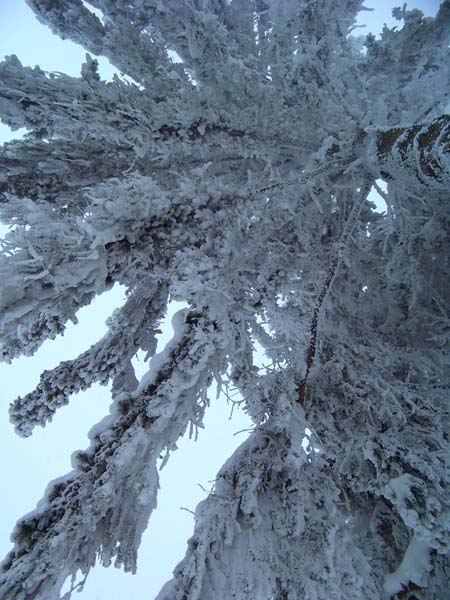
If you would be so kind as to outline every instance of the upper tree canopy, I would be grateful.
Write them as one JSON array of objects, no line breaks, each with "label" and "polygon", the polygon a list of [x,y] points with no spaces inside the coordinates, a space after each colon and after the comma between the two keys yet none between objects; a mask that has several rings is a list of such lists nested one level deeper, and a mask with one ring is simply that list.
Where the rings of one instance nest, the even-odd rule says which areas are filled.
[{"label": "upper tree canopy", "polygon": [[[381,39],[355,37],[353,28],[361,0],[86,0],[27,0],[39,19],[60,36],[82,44],[89,53],[106,56],[126,77],[102,82],[94,59],[88,54],[79,78],[23,67],[15,55],[0,63],[0,117],[9,127],[28,129],[28,136],[0,148],[0,218],[12,227],[0,254],[0,336],[4,361],[35,351],[45,339],[61,334],[80,308],[117,282],[128,288],[127,302],[109,318],[109,333],[77,358],[43,373],[37,389],[11,405],[11,418],[19,434],[29,436],[36,425],[44,425],[72,394],[96,382],[112,382],[112,414],[90,431],[90,447],[74,456],[72,473],[50,485],[37,509],[19,521],[13,534],[14,548],[2,563],[1,600],[56,600],[66,577],[88,572],[96,560],[134,570],[141,535],[156,504],[159,457],[168,455],[187,428],[200,426],[212,380],[238,388],[255,430],[219,472],[214,490],[197,510],[195,531],[184,559],[157,599],[360,600],[364,598],[448,598],[450,533],[448,433],[450,259],[449,255],[450,123],[450,0],[445,0],[435,18],[424,18],[419,10],[395,9],[400,28],[384,29]],[[139,349],[154,355],[158,326],[170,299],[186,301],[190,307],[176,316],[176,335],[163,353],[155,357],[141,383],[137,381],[130,361]],[[379,178],[387,182],[385,216],[375,212],[367,196]],[[262,372],[253,365],[253,341],[263,346],[271,365]],[[305,427],[311,431],[309,454],[304,448]]]}]

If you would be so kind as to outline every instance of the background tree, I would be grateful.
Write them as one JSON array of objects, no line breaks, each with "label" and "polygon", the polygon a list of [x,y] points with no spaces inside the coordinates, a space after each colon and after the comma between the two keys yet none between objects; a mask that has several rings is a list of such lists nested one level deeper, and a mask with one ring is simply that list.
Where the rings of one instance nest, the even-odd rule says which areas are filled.
[{"label": "background tree", "polygon": [[[424,18],[419,11],[395,10],[404,27],[362,40],[350,35],[361,0],[196,1],[173,2],[97,0],[29,0],[38,17],[60,35],[81,43],[89,52],[106,56],[128,78],[100,81],[95,60],[88,55],[79,79],[23,67],[15,56],[0,64],[0,115],[11,128],[27,127],[27,139],[5,144],[1,151],[1,219],[13,227],[3,242],[0,333],[4,360],[34,352],[45,339],[58,336],[80,308],[117,282],[128,287],[127,302],[109,318],[109,333],[76,359],[44,373],[36,390],[12,403],[11,418],[20,434],[29,436],[36,425],[44,425],[71,394],[94,383],[112,380],[112,413],[90,431],[91,446],[73,458],[73,472],[50,485],[37,509],[18,522],[13,535],[15,546],[2,564],[0,599],[56,599],[67,576],[87,574],[96,560],[134,570],[140,538],[156,503],[159,456],[167,457],[186,428],[200,426],[211,381],[240,390],[255,429],[219,472],[213,492],[197,508],[195,529],[184,558],[158,600],[229,598],[280,599],[449,598],[449,529],[448,401],[450,117],[445,113],[449,103],[450,2],[446,0],[435,18]],[[150,361],[148,374],[138,383],[130,360],[140,348],[153,356],[158,326],[170,299],[186,301],[189,307],[175,316],[175,336],[165,350]],[[387,215],[375,213],[367,195],[380,177],[387,182]],[[261,343],[272,365],[262,372],[253,365],[253,342]],[[175,50],[182,62],[174,64],[167,50]]]}]

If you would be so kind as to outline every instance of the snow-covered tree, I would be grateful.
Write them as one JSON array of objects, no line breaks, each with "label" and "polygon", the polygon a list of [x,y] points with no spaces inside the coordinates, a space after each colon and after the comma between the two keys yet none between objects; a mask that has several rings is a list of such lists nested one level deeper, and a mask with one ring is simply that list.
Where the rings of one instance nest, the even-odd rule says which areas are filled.
[{"label": "snow-covered tree", "polygon": [[[76,393],[96,382],[112,382],[112,413],[90,431],[90,447],[74,455],[72,472],[51,484],[35,510],[19,521],[13,534],[14,547],[1,565],[1,600],[57,600],[66,577],[87,574],[96,561],[135,570],[139,542],[157,499],[159,457],[167,457],[187,428],[201,425],[211,382],[238,389],[255,428],[219,472],[212,493],[198,506],[194,531],[185,556],[157,600],[351,600],[393,598],[450,599],[449,333],[450,329],[450,115],[450,0],[445,0],[435,18],[425,18],[418,10],[395,9],[399,28],[384,29],[381,38],[355,36],[354,24],[363,0],[27,0],[39,19],[56,33],[83,45],[90,54],[105,56],[124,76],[107,83],[99,78],[96,61],[88,54],[79,78],[24,67],[14,55],[0,64],[0,114],[4,124],[30,132],[23,140],[8,142],[0,149],[0,219],[11,226],[0,255],[2,359],[33,353],[45,339],[57,337],[81,307],[118,282],[128,288],[127,301],[108,319],[109,333],[77,358],[43,373],[37,389],[11,404],[11,419],[20,435],[29,436]],[[154,355],[159,324],[171,299],[189,305],[175,316],[175,336],[162,353]],[[138,383],[130,360],[140,349],[147,352],[149,371]],[[374,185],[385,198],[387,213],[377,213],[367,196]],[[263,346],[270,366],[262,370],[254,365],[254,343]]]}]

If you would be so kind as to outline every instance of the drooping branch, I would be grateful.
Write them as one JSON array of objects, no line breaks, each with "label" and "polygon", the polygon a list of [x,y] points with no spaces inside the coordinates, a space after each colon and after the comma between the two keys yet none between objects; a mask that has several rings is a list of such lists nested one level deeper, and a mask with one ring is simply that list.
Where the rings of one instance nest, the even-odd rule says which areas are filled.
[{"label": "drooping branch", "polygon": [[[83,306],[89,304],[96,295],[108,289],[108,272],[106,252],[99,248],[93,248],[86,236],[82,234],[78,224],[57,219],[51,211],[39,206],[33,215],[35,228],[24,227],[10,232],[2,242],[2,252],[0,256],[0,274],[7,283],[0,291],[0,316],[1,358],[7,361],[21,354],[31,355],[46,339],[53,339],[64,331],[67,321],[76,319],[75,314]],[[46,231],[44,236],[39,224],[46,221]]]},{"label": "drooping branch", "polygon": [[98,559],[107,566],[113,558],[127,570],[135,571],[137,546],[155,504],[158,487],[157,462],[161,455],[169,453],[190,422],[195,426],[200,425],[207,402],[206,392],[214,372],[221,373],[226,368],[225,349],[220,348],[220,334],[215,326],[199,315],[184,310],[176,315],[174,323],[175,335],[164,351],[151,362],[149,371],[134,392],[125,392],[117,397],[111,415],[90,431],[91,445],[85,452],[78,452],[73,459],[74,471],[50,484],[44,498],[35,510],[19,521],[12,536],[15,546],[1,565],[0,594],[3,600],[24,600],[57,598],[59,590],[68,575],[74,576],[79,569],[85,575]]},{"label": "drooping branch", "polygon": [[10,408],[10,419],[16,428],[16,432],[25,437],[29,436],[37,425],[44,426],[46,422],[51,421],[56,410],[68,403],[71,395],[88,388],[97,381],[105,385],[112,377],[116,383],[115,388],[120,389],[120,382],[131,360],[139,348],[145,350],[151,356],[156,348],[156,333],[159,322],[165,312],[167,303],[167,290],[165,285],[157,282],[147,282],[146,289],[135,291],[122,308],[117,310],[108,321],[110,330],[104,337],[76,359],[62,362],[54,369],[42,373],[39,384],[34,391],[21,398],[17,398]]}]

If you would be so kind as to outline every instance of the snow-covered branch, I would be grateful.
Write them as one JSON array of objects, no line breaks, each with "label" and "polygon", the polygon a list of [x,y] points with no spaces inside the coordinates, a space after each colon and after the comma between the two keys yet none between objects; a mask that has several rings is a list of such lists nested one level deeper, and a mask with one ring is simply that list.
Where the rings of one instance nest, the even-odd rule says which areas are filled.
[{"label": "snow-covered branch", "polygon": [[[435,19],[405,7],[394,12],[405,26],[383,30],[381,37],[354,38],[354,24],[361,0],[126,0],[28,0],[38,17],[55,31],[110,59],[128,77],[101,82],[95,60],[88,55],[78,78],[23,67],[15,56],[0,64],[0,115],[7,125],[29,129],[26,139],[6,144],[0,152],[0,217],[11,229],[2,242],[0,261],[0,333],[4,359],[34,351],[45,338],[57,336],[79,308],[118,282],[127,287],[128,301],[109,323],[111,332],[79,357],[44,373],[36,390],[15,402],[11,416],[22,434],[47,421],[71,393],[112,378],[113,414],[92,432],[90,449],[74,456],[74,472],[50,487],[43,503],[19,523],[14,535],[16,546],[4,564],[0,596],[6,600],[55,600],[65,576],[88,572],[97,558],[134,569],[138,542],[155,502],[158,480],[155,466],[161,452],[170,451],[188,424],[199,425],[207,401],[206,390],[213,377],[227,390],[226,372],[254,426],[254,431],[220,472],[213,493],[199,506],[194,536],[172,582],[161,591],[160,599],[357,600],[405,594],[416,585],[425,600],[447,597],[450,547],[448,445],[449,424],[450,234],[448,211],[450,129],[449,106],[450,0],[444,0]],[[138,348],[154,352],[154,332],[169,297],[192,307],[169,350],[152,361],[150,374],[138,385],[130,362]],[[375,211],[369,190],[381,191],[387,214]],[[266,355],[257,360],[256,341]]]},{"label": "snow-covered branch", "polygon": [[71,395],[88,388],[95,382],[106,384],[113,378],[113,388],[116,394],[124,387],[126,392],[126,380],[131,360],[139,349],[146,351],[148,356],[153,355],[156,348],[156,334],[159,322],[165,313],[167,302],[167,291],[164,285],[154,281],[153,285],[148,282],[145,290],[136,290],[122,308],[117,310],[108,321],[109,331],[102,339],[75,359],[62,362],[54,369],[42,373],[39,383],[35,390],[22,398],[18,398],[10,407],[10,418],[20,436],[29,436],[36,425],[44,426],[53,416],[57,409],[68,403]]},{"label": "snow-covered branch", "polygon": [[[114,559],[128,570],[135,570],[137,550],[142,533],[155,506],[158,486],[157,462],[162,454],[169,453],[190,422],[199,426],[207,403],[206,391],[211,381],[213,371],[222,372],[226,364],[214,326],[202,317],[183,310],[174,317],[175,336],[164,351],[151,361],[149,371],[134,391],[121,393],[114,401],[110,415],[90,431],[91,444],[88,449],[73,456],[74,471],[50,484],[43,499],[34,511],[19,521],[13,534],[15,546],[3,563],[0,593],[3,600],[52,600],[59,597],[59,589],[69,575],[75,576],[78,570],[86,574],[98,559],[106,566]],[[60,565],[55,572],[54,564]]]},{"label": "snow-covered branch", "polygon": [[[306,422],[302,411],[295,403],[295,395],[290,398],[280,393],[274,414],[268,421],[256,429],[219,471],[213,492],[197,507],[194,534],[189,540],[185,559],[175,568],[173,580],[166,584],[156,600],[200,600],[216,596],[224,598],[286,598],[297,600],[307,597],[329,598],[339,594],[352,600],[374,594],[376,589],[369,565],[352,541],[345,523],[345,515],[334,507],[339,491],[329,474],[327,461],[317,448],[308,455],[304,443]],[[322,550],[325,538],[329,544],[326,555]]]},{"label": "snow-covered branch", "polygon": [[445,190],[450,186],[450,116],[445,114],[430,122],[406,127],[391,128],[375,132],[368,131],[367,136],[369,140],[369,153],[376,161],[382,177],[387,180],[394,179],[408,181],[421,186],[425,189],[430,187]]}]

